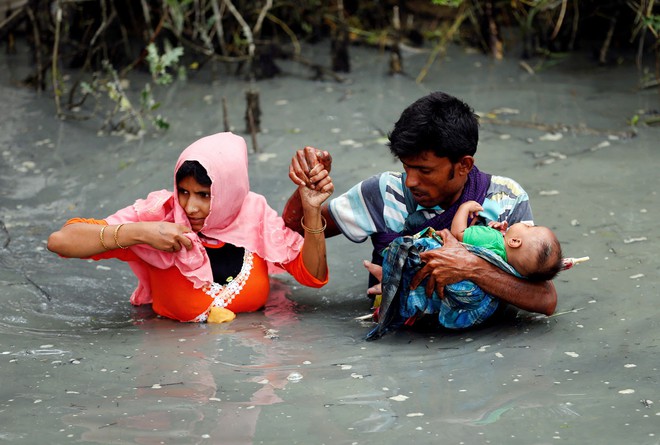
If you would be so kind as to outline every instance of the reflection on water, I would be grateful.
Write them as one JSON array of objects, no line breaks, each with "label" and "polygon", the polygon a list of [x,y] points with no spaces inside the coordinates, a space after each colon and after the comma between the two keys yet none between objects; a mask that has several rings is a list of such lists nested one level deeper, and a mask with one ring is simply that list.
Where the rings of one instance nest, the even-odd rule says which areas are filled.
[{"label": "reflection on water", "polygon": [[277,393],[286,387],[289,370],[295,368],[294,357],[271,334],[296,322],[295,305],[285,297],[287,287],[274,281],[271,299],[262,314],[244,314],[228,325],[188,325],[161,319],[153,319],[138,324],[140,343],[136,345],[130,360],[130,384],[123,388],[104,388],[109,400],[95,407],[89,405],[61,418],[67,429],[78,432],[82,428],[79,438],[88,442],[103,443],[127,441],[133,443],[198,443],[205,439],[227,443],[253,443],[254,435],[263,407],[283,402]]}]

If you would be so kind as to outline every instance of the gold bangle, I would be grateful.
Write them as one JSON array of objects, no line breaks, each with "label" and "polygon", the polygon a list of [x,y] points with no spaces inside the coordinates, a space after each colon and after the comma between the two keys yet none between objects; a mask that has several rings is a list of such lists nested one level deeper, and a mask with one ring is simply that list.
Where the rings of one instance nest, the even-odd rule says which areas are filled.
[{"label": "gold bangle", "polygon": [[118,240],[118,235],[119,229],[125,224],[120,224],[118,225],[117,225],[114,231],[114,240],[117,246],[118,247],[122,249],[127,249],[128,247],[121,246]]},{"label": "gold bangle", "polygon": [[323,224],[321,228],[313,229],[306,227],[304,223],[304,217],[305,216],[301,217],[300,223],[303,229],[307,232],[313,234],[318,234],[322,233],[326,229],[327,225],[325,218],[321,215],[321,219]]},{"label": "gold bangle", "polygon": [[100,241],[102,246],[106,251],[109,250],[109,249],[105,243],[104,238],[104,232],[107,227],[107,225],[103,225],[100,231]]}]

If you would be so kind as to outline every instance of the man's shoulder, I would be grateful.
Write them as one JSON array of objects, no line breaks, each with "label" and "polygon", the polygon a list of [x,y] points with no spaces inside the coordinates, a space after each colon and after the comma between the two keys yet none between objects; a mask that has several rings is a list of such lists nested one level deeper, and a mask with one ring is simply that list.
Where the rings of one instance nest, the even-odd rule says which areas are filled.
[{"label": "man's shoulder", "polygon": [[393,171],[385,171],[373,175],[364,181],[377,181],[396,182],[400,182],[402,177],[402,173]]},{"label": "man's shoulder", "polygon": [[386,194],[392,190],[402,194],[402,173],[390,171],[373,174],[372,176],[362,181],[359,185],[362,193],[373,193]]},{"label": "man's shoulder", "polygon": [[496,194],[505,193],[510,196],[523,196],[528,194],[526,192],[523,188],[518,182],[511,178],[503,176],[495,175],[491,175],[491,180],[489,188],[487,192],[487,196],[491,196]]}]

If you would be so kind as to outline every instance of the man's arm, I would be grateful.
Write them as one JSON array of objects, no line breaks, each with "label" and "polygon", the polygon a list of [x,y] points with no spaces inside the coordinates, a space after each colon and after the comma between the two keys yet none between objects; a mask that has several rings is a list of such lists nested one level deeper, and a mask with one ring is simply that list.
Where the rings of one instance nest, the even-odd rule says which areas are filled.
[{"label": "man's arm", "polygon": [[483,259],[467,251],[451,234],[447,229],[440,232],[443,239],[443,248],[426,251],[420,254],[420,259],[426,264],[413,278],[411,282],[411,288],[416,288],[426,276],[430,277],[425,290],[429,296],[435,290],[442,298],[444,286],[463,280],[469,280],[473,282],[486,292],[498,298],[523,310],[550,315],[556,310],[557,296],[555,288],[551,281],[541,282],[532,282],[515,277]]}]

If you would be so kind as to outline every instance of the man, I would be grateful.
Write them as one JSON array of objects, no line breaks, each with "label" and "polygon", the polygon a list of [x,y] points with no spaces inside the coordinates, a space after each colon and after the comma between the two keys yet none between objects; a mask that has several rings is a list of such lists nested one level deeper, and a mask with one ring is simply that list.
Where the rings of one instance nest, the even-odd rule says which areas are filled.
[{"label": "man", "polygon": [[[366,179],[323,206],[322,215],[327,222],[324,236],[329,237],[342,233],[353,242],[362,242],[371,237],[374,248],[371,262],[364,262],[372,275],[368,293],[379,293],[383,249],[398,236],[413,234],[429,226],[441,232],[443,248],[423,252],[420,257],[425,266],[412,278],[411,287],[416,288],[427,276],[426,294],[431,295],[434,290],[442,297],[444,286],[464,280],[472,281],[487,293],[521,309],[550,315],[555,311],[557,298],[552,282],[532,282],[512,276],[466,250],[448,231],[457,208],[464,202],[474,200],[480,203],[488,220],[513,224],[519,222],[533,223],[527,193],[513,179],[489,175],[479,171],[473,163],[478,141],[478,118],[470,107],[459,99],[442,92],[435,92],[419,99],[404,110],[389,136],[389,150],[403,163],[404,173],[385,172]],[[315,184],[317,178],[307,176],[307,172],[320,161],[330,170],[331,160],[330,154],[307,146],[293,157],[289,175],[295,183]],[[285,205],[283,217],[287,226],[302,233],[300,200],[296,191]]]}]

